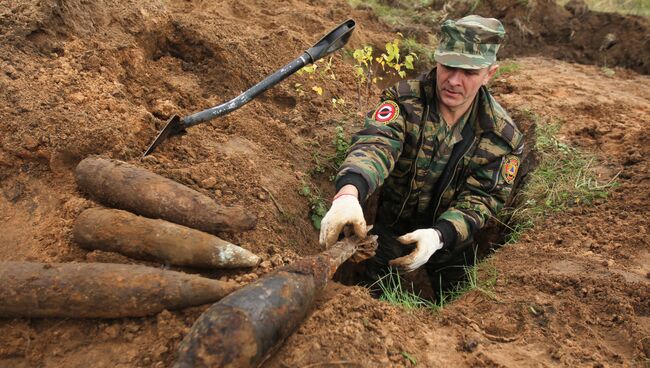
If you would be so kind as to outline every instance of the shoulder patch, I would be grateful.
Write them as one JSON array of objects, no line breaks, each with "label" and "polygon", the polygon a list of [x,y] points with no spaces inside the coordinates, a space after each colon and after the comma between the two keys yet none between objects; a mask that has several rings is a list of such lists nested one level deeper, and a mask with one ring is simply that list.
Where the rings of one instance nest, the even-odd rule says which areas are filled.
[{"label": "shoulder patch", "polygon": [[520,159],[516,156],[512,155],[505,156],[505,161],[502,170],[502,174],[504,181],[508,184],[512,184],[516,177],[520,163]]},{"label": "shoulder patch", "polygon": [[374,120],[378,122],[383,124],[387,124],[393,121],[398,117],[400,112],[398,104],[396,102],[389,100],[380,103],[375,110],[372,116]]}]

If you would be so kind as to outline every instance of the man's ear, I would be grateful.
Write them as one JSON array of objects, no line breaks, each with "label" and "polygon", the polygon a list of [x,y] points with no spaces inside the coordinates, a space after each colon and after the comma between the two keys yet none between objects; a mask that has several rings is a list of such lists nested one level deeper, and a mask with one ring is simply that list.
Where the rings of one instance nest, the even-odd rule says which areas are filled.
[{"label": "man's ear", "polygon": [[495,74],[496,72],[499,68],[499,64],[494,64],[488,67],[488,71],[484,80],[482,84],[485,85],[490,81]]}]

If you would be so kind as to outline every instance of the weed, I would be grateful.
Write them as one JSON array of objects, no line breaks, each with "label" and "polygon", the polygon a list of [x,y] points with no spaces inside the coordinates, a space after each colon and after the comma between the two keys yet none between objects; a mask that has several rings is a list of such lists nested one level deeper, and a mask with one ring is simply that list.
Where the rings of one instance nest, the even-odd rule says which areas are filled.
[{"label": "weed", "polygon": [[[487,260],[471,265],[467,265],[453,266],[463,268],[465,277],[449,290],[439,289],[439,299],[438,303],[441,309],[445,305],[456,300],[468,292],[477,291],[493,299],[496,297],[492,289],[496,282],[497,276],[497,269]],[[488,277],[484,279],[479,276],[486,273]]]},{"label": "weed", "polygon": [[[329,57],[328,59],[319,59],[314,63],[305,66],[296,72],[297,75],[306,75],[308,80],[310,80],[312,85],[309,89],[319,96],[323,96],[324,89],[318,83],[325,84],[327,79],[336,80],[337,78],[332,68],[333,64],[333,57]],[[298,96],[303,96],[306,94],[305,86],[300,83],[295,83],[294,88]]]},{"label": "weed", "polygon": [[437,11],[433,10],[433,0],[400,0],[400,2],[380,0],[348,0],[349,4],[354,7],[362,6],[367,9],[370,8],[377,17],[383,22],[392,26],[402,26],[408,24],[421,24],[432,29],[436,27],[444,19],[447,14],[445,11]]},{"label": "weed", "polygon": [[335,129],[335,136],[333,142],[335,152],[330,160],[333,165],[336,169],[341,166],[347,155],[350,144],[349,140],[346,138],[345,133],[343,126],[339,124]]},{"label": "weed", "polygon": [[314,163],[314,167],[309,173],[313,175],[316,174],[329,173],[329,180],[334,181],[336,172],[346,158],[348,149],[350,145],[350,141],[346,137],[342,123],[338,123],[335,129],[335,134],[332,143],[334,150],[332,154],[325,156],[322,155],[319,150],[315,150],[312,155],[312,159]]},{"label": "weed", "polygon": [[408,353],[409,352],[402,351],[401,354],[410,364],[414,366],[417,365],[417,360]]},{"label": "weed", "polygon": [[307,198],[310,209],[310,218],[314,227],[317,229],[320,229],[322,219],[328,210],[327,205],[321,194],[319,189],[309,184],[303,180],[301,188],[299,190],[300,195]]},{"label": "weed", "polygon": [[504,75],[508,75],[512,74],[518,70],[519,70],[520,66],[519,64],[513,61],[510,61],[506,62],[502,63],[504,64],[500,64],[499,68],[491,80],[495,80]]},{"label": "weed", "polygon": [[431,301],[421,297],[410,290],[403,287],[401,278],[398,272],[392,268],[389,268],[388,272],[377,280],[371,287],[376,285],[381,292],[380,300],[383,300],[391,304],[399,306],[406,309],[427,308],[425,309],[437,310],[442,307]]},{"label": "weed", "polygon": [[[463,266],[465,272],[466,280],[460,283],[459,288],[460,295],[473,290],[480,292],[493,299],[496,297],[492,289],[495,284],[496,284],[497,272],[495,267],[491,265],[487,260],[472,266]],[[489,273],[489,277],[485,279],[478,278],[481,267],[483,272]]]},{"label": "weed", "polygon": [[506,225],[508,231],[505,237],[504,245],[511,244],[518,242],[523,233],[533,228],[535,223],[530,219],[526,219],[519,222],[512,224],[512,226]]},{"label": "weed", "polygon": [[468,12],[468,14],[472,14],[480,4],[481,0],[474,0]]},{"label": "weed", "polygon": [[560,128],[559,123],[550,123],[546,124],[538,124],[536,131],[536,144],[535,149],[540,157],[540,162],[538,166],[530,175],[529,183],[521,190],[525,200],[524,204],[528,209],[520,209],[518,213],[519,218],[523,215],[535,219],[541,215],[561,211],[580,204],[592,204],[595,200],[607,198],[609,189],[618,185],[615,177],[604,183],[600,183],[593,167],[594,158],[590,155],[561,141],[557,136]]}]

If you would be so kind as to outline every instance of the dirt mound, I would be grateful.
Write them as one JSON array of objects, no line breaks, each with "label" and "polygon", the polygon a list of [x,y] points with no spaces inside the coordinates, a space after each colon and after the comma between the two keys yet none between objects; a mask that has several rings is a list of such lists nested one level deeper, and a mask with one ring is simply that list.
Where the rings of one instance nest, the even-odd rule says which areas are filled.
[{"label": "dirt mound", "polygon": [[[479,2],[473,13],[500,19],[506,27],[506,40],[504,46],[499,53],[500,57],[541,56],[549,57],[586,64],[594,64],[606,67],[618,66],[628,68],[644,74],[650,74],[650,40],[646,35],[650,34],[650,18],[639,16],[597,12],[589,10],[582,0],[568,2],[566,8],[559,6],[555,0],[533,0],[527,1],[489,0]],[[470,12],[473,2],[458,2],[452,13],[459,17]]]},{"label": "dirt mound", "polygon": [[[319,250],[316,233],[308,217],[308,200],[297,193],[305,185],[315,185],[327,199],[333,190],[326,173],[305,175],[315,167],[314,154],[332,154],[332,139],[337,123],[350,132],[360,127],[354,69],[341,52],[334,57],[331,71],[335,77],[297,74],[230,115],[192,129],[185,136],[167,141],[153,156],[141,161],[139,157],[170,115],[191,113],[230,99],[304,51],[331,27],[351,16],[360,24],[349,46],[381,45],[396,36],[367,10],[354,10],[343,0],[283,1],[260,0],[199,2],[174,1],[9,1],[0,2],[0,197],[0,260],[137,263],[114,253],[83,251],[71,239],[71,225],[81,211],[97,205],[76,190],[72,169],[82,159],[92,154],[129,161],[185,184],[225,204],[243,205],[259,219],[255,231],[219,235],[258,254],[265,260],[258,269],[204,274],[246,283],[280,265]],[[566,121],[564,132],[568,140],[600,153],[608,164],[601,168],[606,178],[621,170],[621,184],[611,201],[590,209],[579,207],[553,218],[518,244],[496,255],[493,262],[499,272],[495,301],[474,292],[436,316],[407,312],[371,298],[364,289],[333,286],[319,303],[319,308],[267,366],[301,366],[326,363],[355,366],[408,366],[411,358],[425,365],[522,365],[531,360],[546,365],[629,365],[649,358],[648,280],[648,150],[650,139],[644,125],[650,118],[648,78],[615,67],[613,76],[604,75],[599,69],[537,59],[522,59],[520,73],[499,78],[494,87],[509,109],[525,108]],[[179,342],[205,306],[139,319],[95,321],[0,319],[0,366],[33,366],[162,367],[171,365]],[[526,38],[546,45],[545,33],[534,27],[539,36]],[[343,98],[347,105],[337,110],[330,99]],[[319,97],[312,88],[320,85],[325,92]],[[615,42],[606,53],[623,45]]]}]

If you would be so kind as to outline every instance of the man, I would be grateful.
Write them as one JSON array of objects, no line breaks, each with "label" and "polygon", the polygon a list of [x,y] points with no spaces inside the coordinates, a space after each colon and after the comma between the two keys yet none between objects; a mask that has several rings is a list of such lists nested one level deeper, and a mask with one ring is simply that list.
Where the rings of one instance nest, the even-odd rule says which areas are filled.
[{"label": "man", "polygon": [[368,273],[375,278],[391,266],[403,272],[409,272],[425,266],[435,289],[449,287],[453,279],[444,279],[444,271],[473,263],[473,235],[501,210],[511,191],[517,172],[523,145],[523,136],[505,111],[492,97],[485,86],[498,69],[496,54],[505,33],[503,26],[497,19],[471,15],[455,21],[447,20],[442,26],[443,39],[435,53],[436,67],[426,75],[414,80],[403,81],[384,91],[379,106],[366,117],[365,128],[354,136],[346,159],[339,170],[336,181],[337,194],[321,225],[320,243],[328,247],[336,242],[344,226],[353,225],[356,234],[363,237],[367,231],[362,205],[375,190],[380,189],[379,205],[373,231],[380,237],[377,255],[367,262]]}]

